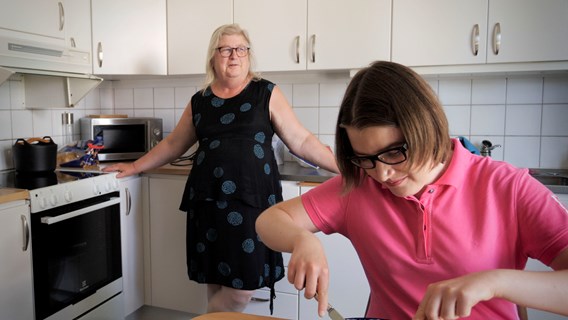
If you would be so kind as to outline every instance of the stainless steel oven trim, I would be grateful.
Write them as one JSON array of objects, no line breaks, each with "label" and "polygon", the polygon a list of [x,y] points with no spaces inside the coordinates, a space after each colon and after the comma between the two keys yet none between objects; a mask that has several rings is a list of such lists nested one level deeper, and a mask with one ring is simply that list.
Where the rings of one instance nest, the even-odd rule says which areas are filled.
[{"label": "stainless steel oven trim", "polygon": [[91,206],[74,211],[54,217],[46,216],[41,218],[41,223],[50,225],[52,224],[70,219],[79,216],[90,213],[97,210],[115,205],[120,203],[120,198],[116,197],[110,200]]}]

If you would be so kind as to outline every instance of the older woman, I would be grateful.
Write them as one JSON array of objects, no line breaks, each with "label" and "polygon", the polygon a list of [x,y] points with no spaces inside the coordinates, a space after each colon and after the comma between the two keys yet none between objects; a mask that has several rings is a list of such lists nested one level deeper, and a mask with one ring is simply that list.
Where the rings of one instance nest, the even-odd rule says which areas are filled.
[{"label": "older woman", "polygon": [[[551,192],[528,174],[528,170],[515,168],[509,164],[471,154],[455,139],[450,139],[447,121],[442,106],[427,83],[409,68],[391,62],[377,62],[355,74],[341,104],[336,130],[337,158],[342,175],[333,178],[302,196],[271,207],[257,219],[257,230],[265,243],[275,250],[293,252],[288,267],[288,279],[298,289],[305,288],[305,297],[310,298],[318,293],[320,314],[324,313],[327,304],[328,268],[323,248],[313,232],[340,233],[350,239],[360,258],[371,288],[371,295],[367,316],[389,319],[451,319],[469,316],[473,319],[517,319],[516,304],[568,315],[568,212]],[[538,259],[558,271],[543,273],[522,271],[529,256]]]},{"label": "older woman", "polygon": [[131,175],[168,163],[182,154],[197,141],[199,145],[181,205],[181,209],[188,212],[187,225],[187,259],[189,279],[208,285],[208,312],[225,311],[243,311],[250,300],[254,289],[269,286],[274,296],[274,283],[285,276],[281,254],[268,249],[259,239],[255,230],[256,219],[263,210],[282,200],[280,178],[274,154],[271,146],[272,136],[276,133],[291,151],[328,170],[338,172],[333,154],[299,122],[278,86],[254,73],[251,67],[252,54],[251,45],[247,32],[235,24],[221,26],[212,34],[208,54],[207,75],[205,87],[193,96],[174,131],[145,156],[130,164],[119,164],[108,167],[108,171],[120,171],[117,177]]}]

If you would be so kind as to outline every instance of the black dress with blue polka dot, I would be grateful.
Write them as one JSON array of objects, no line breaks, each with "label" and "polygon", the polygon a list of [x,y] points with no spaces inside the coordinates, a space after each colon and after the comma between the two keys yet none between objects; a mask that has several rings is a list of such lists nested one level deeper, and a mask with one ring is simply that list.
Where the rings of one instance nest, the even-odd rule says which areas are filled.
[{"label": "black dress with blue polka dot", "polygon": [[263,287],[270,287],[274,296],[274,283],[285,277],[281,253],[275,252],[265,246],[255,231],[255,220],[263,210],[282,200],[280,177],[271,143],[274,132],[269,116],[269,101],[275,84],[264,79],[251,81],[239,95],[227,99],[219,98],[208,88],[195,94],[191,100],[193,119],[199,144],[180,208],[188,212],[187,227],[187,258],[189,278],[199,283],[218,284],[236,289],[253,290]]}]

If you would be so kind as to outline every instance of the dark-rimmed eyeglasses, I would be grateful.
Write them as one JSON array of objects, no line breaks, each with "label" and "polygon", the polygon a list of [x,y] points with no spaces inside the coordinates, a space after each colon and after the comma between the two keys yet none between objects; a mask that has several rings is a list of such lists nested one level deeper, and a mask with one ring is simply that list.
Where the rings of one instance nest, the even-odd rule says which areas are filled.
[{"label": "dark-rimmed eyeglasses", "polygon": [[377,154],[368,156],[352,156],[348,158],[354,165],[364,169],[372,169],[376,167],[376,161],[379,161],[385,164],[390,165],[394,165],[399,164],[407,160],[407,153],[408,148],[406,143],[401,146],[385,150]]},{"label": "dark-rimmed eyeglasses", "polygon": [[238,57],[246,57],[250,48],[248,47],[240,46],[235,48],[231,47],[220,47],[216,48],[219,52],[222,57],[230,57],[233,52],[234,51]]}]

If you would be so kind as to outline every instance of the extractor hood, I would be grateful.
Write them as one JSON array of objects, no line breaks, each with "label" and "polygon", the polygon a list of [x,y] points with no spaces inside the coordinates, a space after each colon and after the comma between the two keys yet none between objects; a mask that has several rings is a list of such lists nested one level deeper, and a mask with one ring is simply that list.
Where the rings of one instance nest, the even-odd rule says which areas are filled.
[{"label": "extractor hood", "polygon": [[35,108],[72,107],[90,91],[99,85],[104,79],[89,74],[92,69],[91,64],[91,53],[87,50],[64,46],[63,42],[45,38],[39,39],[32,39],[27,35],[15,32],[6,35],[6,32],[0,32],[0,84],[9,79],[15,81],[23,81],[26,99],[26,108],[35,109]]},{"label": "extractor hood", "polygon": [[88,74],[83,74],[31,69],[4,67],[0,67],[0,84],[9,79],[16,81],[22,81],[24,85],[26,109],[35,109],[73,107],[93,89],[97,87],[104,79]]}]

